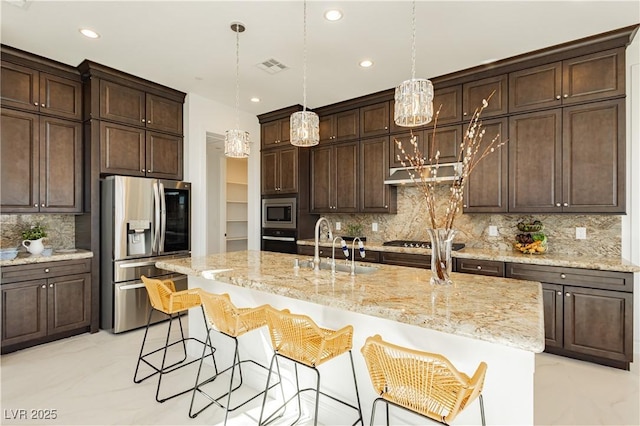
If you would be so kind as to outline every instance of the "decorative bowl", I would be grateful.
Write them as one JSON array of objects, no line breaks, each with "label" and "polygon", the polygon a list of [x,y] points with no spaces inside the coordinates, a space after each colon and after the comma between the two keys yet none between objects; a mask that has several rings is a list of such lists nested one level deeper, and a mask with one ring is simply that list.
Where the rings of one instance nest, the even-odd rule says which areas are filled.
[{"label": "decorative bowl", "polygon": [[18,249],[14,248],[2,248],[4,249],[0,249],[0,260],[11,260],[16,258],[18,253]]}]

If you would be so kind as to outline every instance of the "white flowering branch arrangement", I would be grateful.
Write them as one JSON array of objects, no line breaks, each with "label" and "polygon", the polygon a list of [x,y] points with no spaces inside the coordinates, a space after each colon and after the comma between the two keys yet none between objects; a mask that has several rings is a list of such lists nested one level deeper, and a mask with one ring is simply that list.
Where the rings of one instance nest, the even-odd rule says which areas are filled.
[{"label": "white flowering branch arrangement", "polygon": [[412,181],[420,187],[424,197],[431,227],[435,229],[440,228],[452,230],[455,218],[460,211],[460,206],[463,198],[464,188],[471,173],[480,161],[504,145],[507,141],[501,141],[498,133],[482,150],[481,147],[485,133],[480,117],[484,109],[489,105],[489,101],[495,92],[492,92],[490,96],[482,101],[482,105],[474,111],[461,142],[457,161],[461,164],[461,168],[456,169],[457,179],[453,180],[451,187],[444,218],[438,221],[436,212],[437,202],[436,204],[435,186],[438,182],[438,173],[440,166],[440,152],[437,148],[436,137],[436,128],[440,109],[435,113],[433,135],[429,151],[431,155],[426,159],[419,149],[416,136],[412,134],[410,141],[413,152],[411,156],[402,146],[402,142],[396,139],[394,141],[402,153],[403,159],[400,155],[396,156],[403,166],[407,168]]}]

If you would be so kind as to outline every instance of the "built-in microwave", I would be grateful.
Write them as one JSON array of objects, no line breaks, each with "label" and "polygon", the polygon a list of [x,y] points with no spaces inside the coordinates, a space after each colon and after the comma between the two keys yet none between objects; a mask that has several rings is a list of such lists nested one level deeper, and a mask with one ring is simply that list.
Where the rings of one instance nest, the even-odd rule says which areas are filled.
[{"label": "built-in microwave", "polygon": [[296,215],[297,213],[296,198],[264,198],[262,201],[262,227],[267,228],[296,229]]}]

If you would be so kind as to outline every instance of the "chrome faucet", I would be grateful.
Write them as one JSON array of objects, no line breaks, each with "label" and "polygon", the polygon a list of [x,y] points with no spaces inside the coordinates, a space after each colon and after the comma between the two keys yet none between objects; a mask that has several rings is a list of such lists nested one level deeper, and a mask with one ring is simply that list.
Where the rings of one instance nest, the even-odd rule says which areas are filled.
[{"label": "chrome faucet", "polygon": [[338,236],[337,236],[333,238],[332,245],[332,251],[331,272],[335,274],[335,267],[336,263],[335,258],[335,243],[339,238],[341,246],[341,247],[346,258],[348,259],[349,253],[346,243],[342,237]]},{"label": "chrome faucet", "polygon": [[354,276],[355,274],[355,247],[356,239],[358,242],[358,246],[361,258],[365,258],[365,252],[364,245],[360,238],[361,237],[355,237],[352,244],[352,252],[351,267],[351,271],[350,275]]},{"label": "chrome faucet", "polygon": [[319,236],[320,226],[322,222],[326,223],[328,230],[329,239],[333,239],[333,235],[331,229],[329,221],[324,217],[320,217],[317,221],[315,225],[315,229],[314,234],[315,238],[314,257],[313,261],[314,265],[314,270],[319,271],[320,269],[319,243]]}]

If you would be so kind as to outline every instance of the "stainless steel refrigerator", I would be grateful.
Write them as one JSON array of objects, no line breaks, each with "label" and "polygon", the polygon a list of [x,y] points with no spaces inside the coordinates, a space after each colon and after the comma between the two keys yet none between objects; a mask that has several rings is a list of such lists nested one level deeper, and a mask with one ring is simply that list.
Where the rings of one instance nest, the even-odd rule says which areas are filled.
[{"label": "stainless steel refrigerator", "polygon": [[[146,325],[150,308],[147,292],[139,276],[164,279],[169,277],[175,281],[177,290],[188,288],[186,276],[155,268],[155,262],[159,259],[186,257],[190,256],[191,212],[191,184],[187,182],[120,176],[111,176],[101,180],[101,328],[118,333]],[[154,322],[167,318],[156,311],[153,317]]]}]

